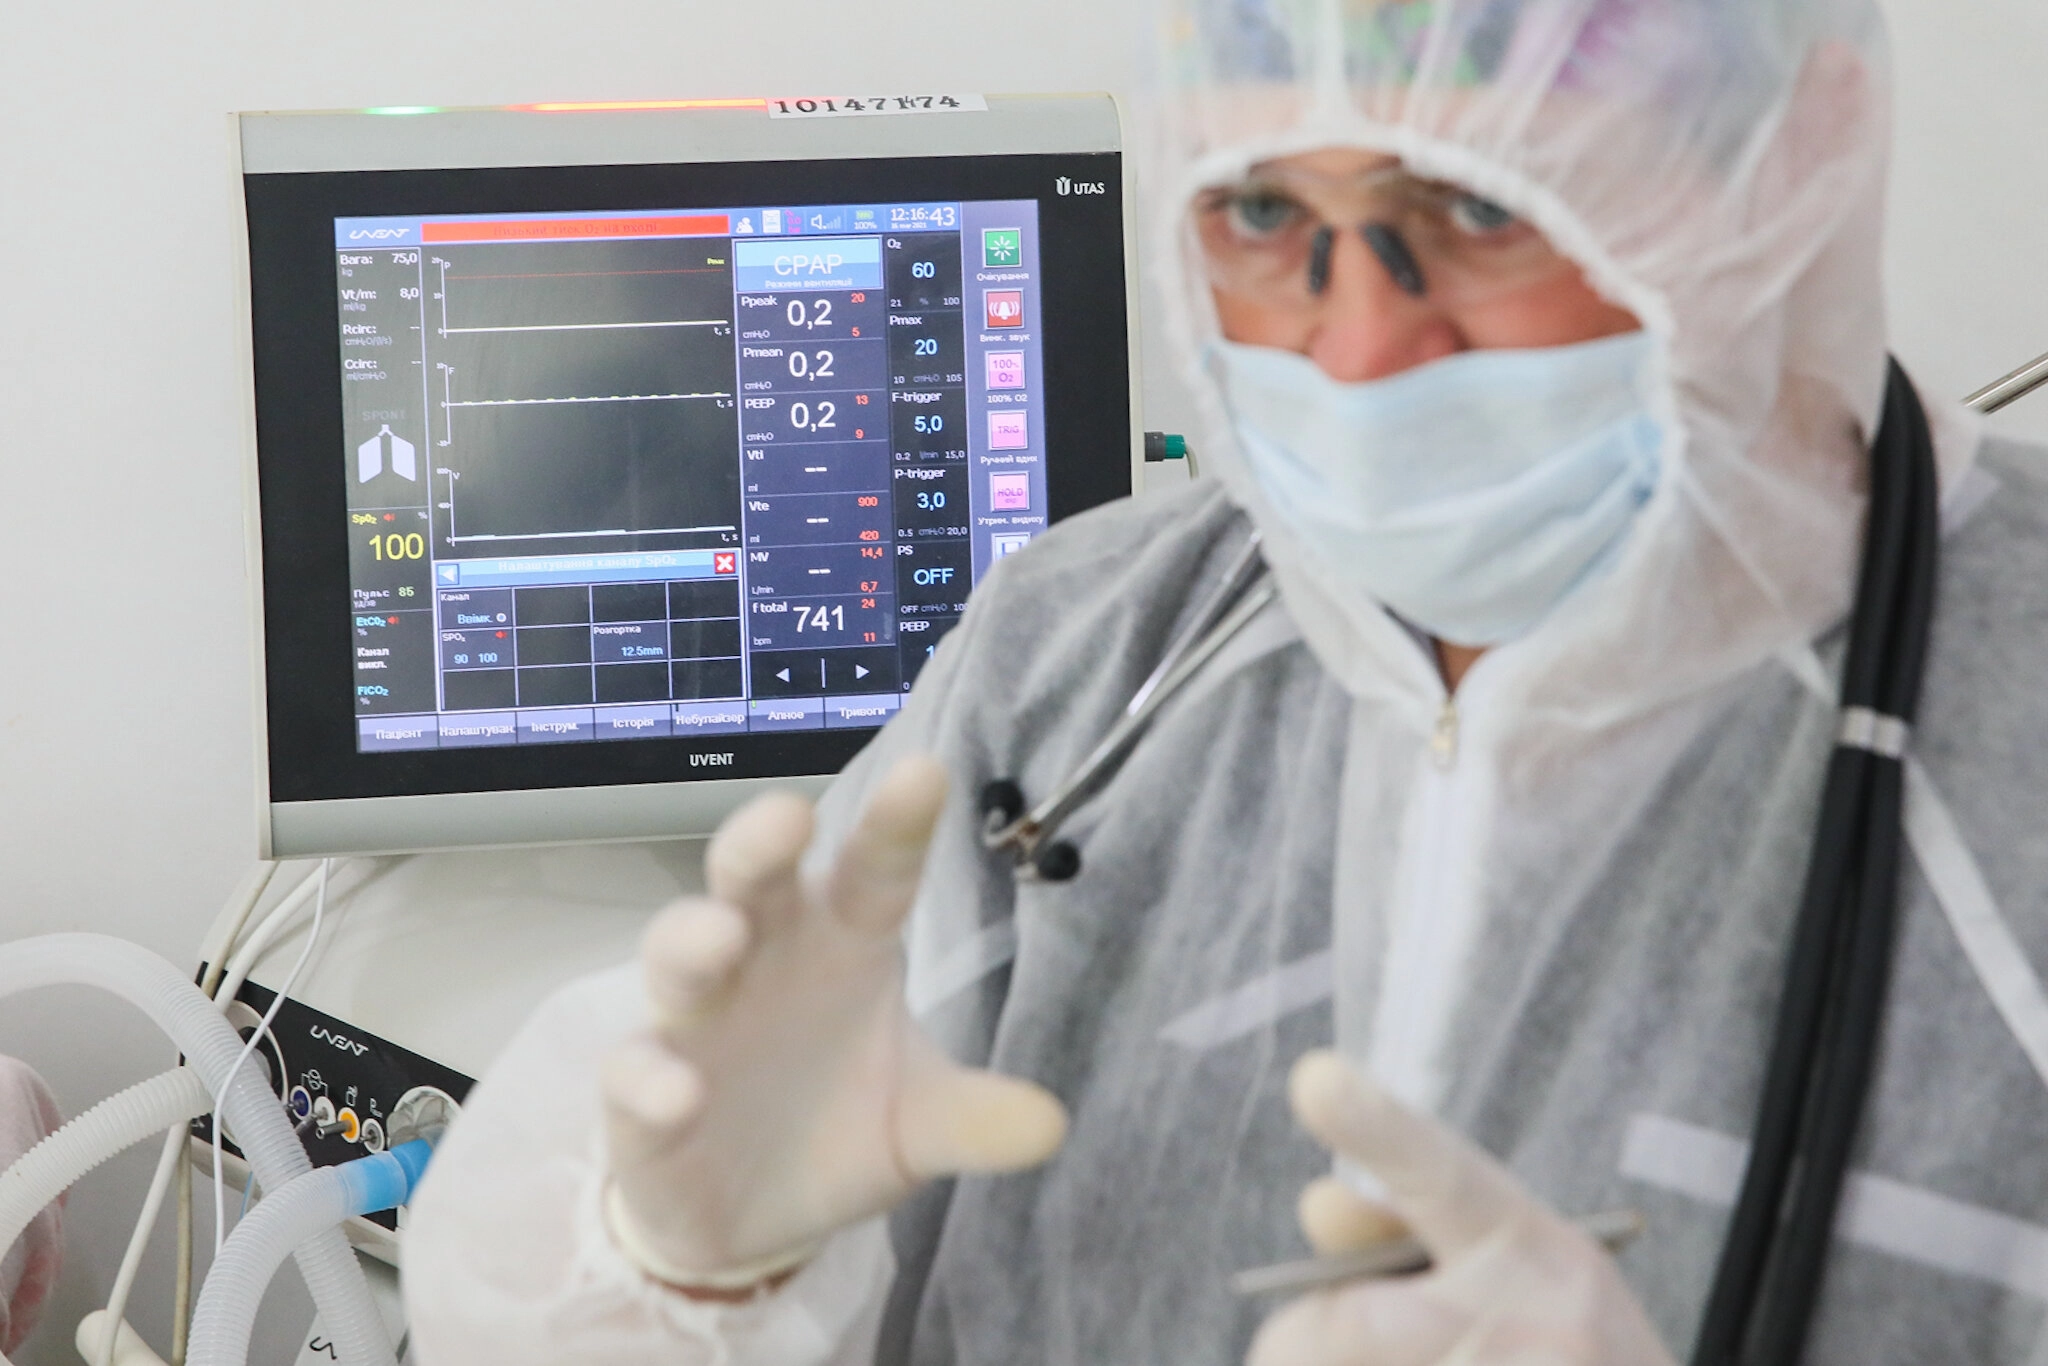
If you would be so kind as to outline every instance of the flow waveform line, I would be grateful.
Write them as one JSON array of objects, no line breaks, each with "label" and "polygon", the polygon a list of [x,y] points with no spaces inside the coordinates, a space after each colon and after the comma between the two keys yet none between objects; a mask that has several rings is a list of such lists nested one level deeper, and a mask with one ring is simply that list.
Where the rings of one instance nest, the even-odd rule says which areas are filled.
[{"label": "flow waveform line", "polygon": [[579,271],[448,275],[446,279],[460,281],[510,279],[594,278],[625,276],[679,275],[706,273],[723,275],[725,271],[717,267],[702,267],[647,270],[609,271]]},{"label": "flow waveform line", "polygon": [[450,401],[446,406],[453,407],[531,406],[536,405],[684,400],[733,397],[730,393],[711,392],[707,393],[675,393],[671,394],[525,398],[515,399]]},{"label": "flow waveform line", "polygon": [[730,326],[730,320],[668,320],[662,321],[535,325],[514,325],[490,327],[443,327],[443,335],[494,333],[539,332],[581,330],[609,330]]}]

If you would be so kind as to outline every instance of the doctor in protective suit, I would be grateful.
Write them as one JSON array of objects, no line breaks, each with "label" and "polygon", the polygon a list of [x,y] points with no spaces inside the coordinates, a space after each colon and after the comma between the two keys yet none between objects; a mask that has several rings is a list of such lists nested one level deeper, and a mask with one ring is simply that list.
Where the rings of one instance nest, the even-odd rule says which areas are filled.
[{"label": "doctor in protective suit", "polygon": [[[424,1185],[408,1235],[407,1295],[422,1363],[982,1364],[1656,1363],[1689,1356],[1713,1281],[1756,1112],[1822,787],[1887,365],[1879,267],[1889,116],[1885,39],[1870,0],[1164,0],[1148,94],[1150,259],[1207,415],[1194,443],[1217,478],[1065,522],[989,578],[895,720],[817,806],[771,797],[732,818],[710,852],[711,897],[664,912],[637,963],[555,997],[482,1081]],[[1805,1354],[1814,1363],[2038,1362],[2048,1293],[2048,841],[2039,833],[2048,616],[2048,469],[1929,398],[1945,525],[1932,653],[1912,748],[1896,956],[1872,1084]],[[1280,596],[1165,708],[1120,773],[1067,823],[1083,863],[1067,882],[1029,880],[983,846],[977,794],[1004,777],[1035,798],[1074,772],[1256,531]],[[1236,1269],[1369,1242],[1405,1227],[1431,1249],[1433,1270],[1262,1305],[1228,1293]],[[1622,1206],[1644,1213],[1644,1236],[1611,1257],[1569,1219]]]}]

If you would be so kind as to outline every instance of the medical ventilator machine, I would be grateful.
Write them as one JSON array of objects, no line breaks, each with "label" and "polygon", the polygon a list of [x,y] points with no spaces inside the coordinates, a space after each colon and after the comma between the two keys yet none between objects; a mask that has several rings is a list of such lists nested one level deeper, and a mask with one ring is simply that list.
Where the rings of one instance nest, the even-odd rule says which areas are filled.
[{"label": "medical ventilator machine", "polygon": [[[1120,121],[1110,98],[881,95],[241,116],[234,122],[246,216],[252,425],[251,550],[259,596],[260,864],[207,935],[197,976],[109,938],[57,936],[0,947],[0,990],[87,982],[136,1001],[162,1025],[183,1064],[79,1117],[0,1178],[1,1244],[76,1177],[126,1146],[157,1138],[163,1156],[111,1304],[77,1329],[87,1360],[144,1363],[166,1345],[196,1366],[242,1366],[264,1287],[294,1254],[319,1311],[300,1360],[385,1366],[404,1345],[394,1286],[408,1194],[474,1079],[541,997],[579,972],[627,960],[651,911],[701,884],[701,839],[739,802],[778,784],[816,792],[895,711],[978,581],[1056,520],[1132,491],[1148,445],[1133,421],[1134,346]],[[219,1249],[176,1344],[144,1344],[121,1316],[150,1226],[181,1187],[184,1272],[195,1227]]]}]

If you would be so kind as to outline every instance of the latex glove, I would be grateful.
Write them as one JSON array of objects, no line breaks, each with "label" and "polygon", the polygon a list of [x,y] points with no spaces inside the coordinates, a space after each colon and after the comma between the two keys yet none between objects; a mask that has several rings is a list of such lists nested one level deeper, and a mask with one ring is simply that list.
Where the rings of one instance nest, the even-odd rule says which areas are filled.
[{"label": "latex glove", "polygon": [[905,1006],[900,926],[914,898],[946,787],[944,771],[928,758],[900,762],[880,783],[829,873],[813,883],[798,867],[814,830],[812,806],[791,794],[762,797],[727,820],[707,853],[708,898],[685,901],[663,913],[647,931],[642,954],[655,1026],[609,1059],[603,1071],[611,1174],[605,1214],[618,1244],[641,1268],[674,1285],[712,1291],[756,1286],[803,1263],[831,1232],[888,1210],[925,1181],[957,1173],[1007,1171],[1049,1159],[1065,1136],[1065,1112],[1056,1099],[1034,1085],[956,1066],[916,1027]]},{"label": "latex glove", "polygon": [[[35,1328],[57,1279],[63,1259],[62,1211],[66,1196],[62,1196],[38,1213],[0,1260],[0,1354],[12,1355]],[[62,1116],[50,1091],[38,1074],[17,1059],[0,1055],[0,1169],[6,1168],[62,1125]]]},{"label": "latex glove", "polygon": [[1380,1209],[1335,1181],[1316,1182],[1304,1194],[1301,1222],[1320,1251],[1345,1251],[1409,1229],[1430,1250],[1435,1266],[1422,1275],[1354,1283],[1300,1297],[1269,1317],[1251,1346],[1250,1366],[1421,1366],[1425,1363],[1554,1363],[1564,1366],[1669,1366],[1674,1361],[1603,1247],[1523,1190],[1509,1173],[1458,1134],[1401,1106],[1331,1051],[1303,1057],[1289,1079],[1292,1103],[1300,1121],[1331,1150],[1371,1171],[1387,1188],[1390,1209]]}]

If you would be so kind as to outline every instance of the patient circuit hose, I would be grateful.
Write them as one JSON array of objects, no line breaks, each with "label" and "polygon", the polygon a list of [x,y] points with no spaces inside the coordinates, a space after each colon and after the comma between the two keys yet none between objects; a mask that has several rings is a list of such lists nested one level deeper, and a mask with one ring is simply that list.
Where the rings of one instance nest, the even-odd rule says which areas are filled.
[{"label": "patient circuit hose", "polygon": [[407,1202],[431,1155],[431,1144],[418,1138],[380,1154],[316,1170],[267,1195],[230,1235],[204,1282],[193,1321],[188,1356],[190,1366],[246,1366],[252,1329],[259,1305],[279,1265],[298,1245],[352,1217],[390,1209]]},{"label": "patient circuit hose", "polygon": [[111,1366],[166,1366],[163,1362],[126,1321],[119,1321],[111,1344],[105,1340],[107,1326],[118,1322],[104,1308],[94,1310],[82,1320],[75,1334],[75,1347],[87,1362],[98,1362],[103,1356]]},{"label": "patient circuit hose", "polygon": [[190,1068],[178,1067],[139,1083],[100,1102],[43,1139],[0,1175],[0,1249],[9,1249],[34,1217],[82,1176],[130,1146],[210,1111],[213,1102],[202,1079]]},{"label": "patient circuit hose", "polygon": [[[208,1091],[220,1089],[242,1051],[242,1040],[214,1003],[162,958],[132,943],[104,935],[65,932],[0,944],[0,998],[42,986],[73,984],[101,988],[141,1008],[172,1039]],[[395,1366],[393,1351],[359,1265],[338,1228],[330,1228],[308,1239],[296,1252],[301,1272],[344,1366]],[[264,1190],[276,1193],[311,1170],[311,1163],[260,1069],[241,1068],[227,1086],[222,1110]],[[154,1126],[159,1133],[172,1122],[167,1116]]]}]

